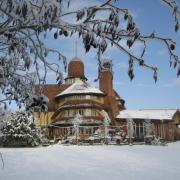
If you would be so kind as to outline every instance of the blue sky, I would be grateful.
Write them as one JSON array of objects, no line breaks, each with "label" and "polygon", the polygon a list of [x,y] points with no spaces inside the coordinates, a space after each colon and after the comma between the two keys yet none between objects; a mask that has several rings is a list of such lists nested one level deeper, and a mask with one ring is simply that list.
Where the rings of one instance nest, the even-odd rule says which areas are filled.
[{"label": "blue sky", "polygon": [[[114,79],[114,88],[126,102],[126,106],[128,109],[161,108],[180,108],[180,78],[177,79],[176,72],[173,68],[169,68],[169,57],[165,46],[158,42],[149,41],[147,51],[145,55],[145,61],[152,65],[157,65],[159,70],[158,73],[158,80],[155,85],[152,72],[146,69],[136,67],[134,80],[131,82],[127,74],[128,61],[128,57],[120,51],[114,47],[109,47],[102,57],[112,59],[113,63]],[[157,35],[169,37],[173,38],[177,43],[175,52],[180,57],[180,31],[177,33],[174,32],[174,21],[168,8],[160,3],[160,0],[120,0],[118,4],[122,7],[129,8],[130,12],[134,15],[137,24],[141,32],[147,35],[154,31]],[[77,38],[77,36],[73,36],[72,38],[60,38],[56,40],[53,39],[53,33],[50,33],[45,41],[48,47],[57,49],[67,57],[68,61],[74,57],[75,53],[75,40],[78,44],[78,57],[83,60],[85,67],[85,74],[91,84],[98,87],[98,83],[94,83],[94,80],[97,76],[97,62],[95,49],[86,54],[83,47],[82,40]],[[88,1],[80,0],[73,0],[71,8],[74,9],[88,5],[92,3],[98,3],[101,1],[95,0]],[[47,83],[56,83],[56,78],[54,73],[50,72],[48,74]],[[142,48],[137,44],[133,50],[134,53],[138,53]],[[52,61],[56,61],[57,56],[50,56]],[[180,6],[180,0],[177,1]]]},{"label": "blue sky", "polygon": [[[126,100],[126,107],[130,109],[149,108],[180,108],[180,78],[176,78],[176,71],[169,67],[169,57],[167,52],[165,46],[158,42],[149,42],[147,52],[145,58],[146,61],[153,65],[157,65],[159,68],[159,73],[158,82],[155,84],[152,77],[152,72],[146,69],[142,69],[137,66],[136,71],[135,78],[131,83],[127,74],[127,63],[128,57],[114,47],[115,48],[108,48],[108,50],[103,56],[103,58],[109,58],[113,60],[114,80],[114,87],[120,95],[120,96]],[[171,13],[167,7],[162,5],[159,0],[144,1],[140,0],[119,0],[119,6],[129,8],[131,13],[134,15],[137,24],[140,28],[140,31],[145,34],[150,34],[153,30],[157,34],[163,36],[171,37],[177,41],[177,45],[176,49],[177,55],[180,55],[180,32],[176,33],[174,31],[174,26],[173,19]],[[59,39],[55,41],[49,37],[48,41],[53,44],[53,47],[57,48],[67,56],[69,60],[75,55],[74,51],[75,41],[78,40],[78,56],[84,61],[85,67],[85,72],[90,82],[96,86],[99,84],[92,81],[97,77],[97,63],[95,58],[96,54],[94,50],[91,50],[89,53],[85,54],[82,43],[82,41],[77,38],[73,37],[72,39]],[[82,0],[80,4],[73,3],[71,8],[75,9],[81,4],[80,6],[87,5],[85,1]],[[134,50],[137,54],[139,50],[138,44]],[[54,83],[53,77],[49,78],[49,82]],[[99,3],[99,1],[90,1],[92,2]],[[89,0],[87,4],[90,4]]]}]

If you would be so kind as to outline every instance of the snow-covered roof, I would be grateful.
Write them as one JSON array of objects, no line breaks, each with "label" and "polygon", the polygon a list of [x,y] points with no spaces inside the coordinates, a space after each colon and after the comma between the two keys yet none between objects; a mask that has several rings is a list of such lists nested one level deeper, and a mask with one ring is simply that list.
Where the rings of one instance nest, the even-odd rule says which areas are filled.
[{"label": "snow-covered roof", "polygon": [[168,109],[149,109],[147,110],[141,109],[139,110],[126,110],[120,111],[120,113],[115,117],[118,119],[130,119],[128,118],[137,119],[144,119],[161,120],[172,120],[173,117],[177,110],[176,109],[170,110],[172,109],[166,110]]},{"label": "snow-covered roof", "polygon": [[76,94],[103,94],[103,92],[96,88],[91,86],[91,85],[84,81],[80,80],[78,80],[65,90],[56,96],[57,97],[65,95]]}]

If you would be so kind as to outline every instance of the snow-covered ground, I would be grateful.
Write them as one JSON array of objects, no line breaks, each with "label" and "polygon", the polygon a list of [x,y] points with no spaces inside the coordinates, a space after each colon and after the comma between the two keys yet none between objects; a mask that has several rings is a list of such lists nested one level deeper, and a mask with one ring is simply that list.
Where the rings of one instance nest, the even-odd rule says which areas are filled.
[{"label": "snow-covered ground", "polygon": [[180,142],[176,142],[164,147],[160,146],[148,146],[143,145],[127,146],[71,146],[54,145],[54,146],[35,148],[0,148],[4,158],[5,165],[4,169],[0,169],[0,180],[180,180]]}]

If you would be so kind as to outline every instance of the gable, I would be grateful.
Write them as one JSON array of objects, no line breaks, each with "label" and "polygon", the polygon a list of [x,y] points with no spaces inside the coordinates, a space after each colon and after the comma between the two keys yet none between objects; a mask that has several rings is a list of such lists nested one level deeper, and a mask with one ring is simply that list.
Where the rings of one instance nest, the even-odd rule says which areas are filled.
[{"label": "gable", "polygon": [[174,114],[173,120],[173,124],[180,125],[180,111],[179,110],[175,112],[177,113]]}]

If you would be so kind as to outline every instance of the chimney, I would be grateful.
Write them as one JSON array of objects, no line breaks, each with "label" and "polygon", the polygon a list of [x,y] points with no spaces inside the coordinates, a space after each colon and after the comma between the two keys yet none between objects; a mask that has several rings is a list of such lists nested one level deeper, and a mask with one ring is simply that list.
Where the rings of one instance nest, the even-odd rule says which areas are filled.
[{"label": "chimney", "polygon": [[108,96],[113,96],[113,79],[112,68],[112,64],[111,62],[107,60],[103,60],[101,63],[100,77],[99,84],[100,90],[103,92]]},{"label": "chimney", "polygon": [[101,91],[105,93],[104,102],[104,104],[108,113],[108,114],[111,119],[111,124],[114,125],[115,125],[115,117],[118,113],[119,115],[119,107],[118,103],[116,99],[116,95],[113,88],[113,77],[112,66],[112,62],[107,60],[103,60],[104,61],[101,61],[100,78],[99,83],[99,87]]}]

